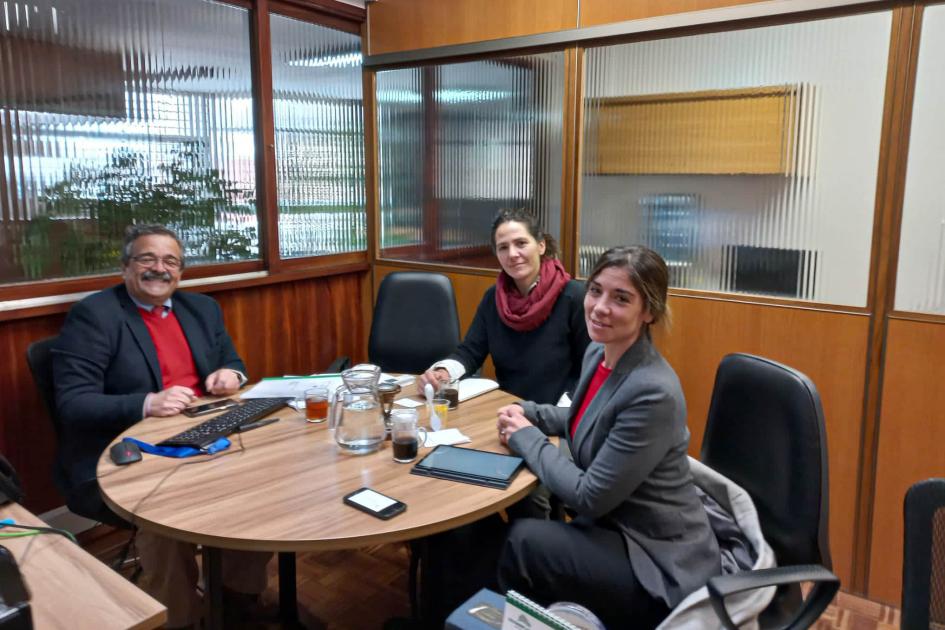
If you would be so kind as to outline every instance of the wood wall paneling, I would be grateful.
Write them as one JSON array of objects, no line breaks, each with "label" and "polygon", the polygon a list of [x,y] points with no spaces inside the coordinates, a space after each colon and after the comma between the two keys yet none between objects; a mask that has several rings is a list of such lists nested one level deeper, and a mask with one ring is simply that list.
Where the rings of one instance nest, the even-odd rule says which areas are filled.
[{"label": "wood wall paneling", "polygon": [[[461,335],[465,335],[483,295],[488,288],[495,284],[495,275],[477,275],[459,272],[446,272],[445,275],[450,278],[455,293],[460,322]],[[384,263],[375,265],[375,296],[380,283],[387,274],[396,271],[415,271],[416,268],[401,267],[394,264]],[[495,378],[495,371],[490,357],[483,366],[482,375],[489,378]]]},{"label": "wood wall paneling", "polygon": [[[212,295],[221,304],[228,330],[252,380],[266,376],[306,373],[322,370],[337,356],[345,354],[357,362],[367,360],[365,326],[362,304],[370,286],[367,271],[276,284],[218,291]],[[27,495],[25,506],[37,514],[64,503],[54,487],[51,474],[55,450],[55,434],[28,368],[25,356],[27,347],[35,340],[58,334],[65,315],[56,315],[0,322],[0,348],[7,358],[5,368],[0,371],[0,451],[9,458],[22,477]]]},{"label": "wood wall paneling", "polygon": [[366,52],[371,55],[504,38],[570,29],[577,26],[577,0],[449,0],[385,0],[368,5]]},{"label": "wood wall paneling", "polygon": [[828,436],[830,489],[830,536],[834,570],[846,586],[851,577],[863,394],[863,384],[866,365],[869,317],[862,315],[674,296],[670,300],[673,318],[671,329],[656,331],[656,344],[679,375],[686,396],[691,434],[691,453],[697,456],[700,449],[717,366],[723,356],[733,352],[745,352],[764,356],[791,366],[807,374],[817,386],[823,403]]},{"label": "wood wall paneling", "polygon": [[58,334],[65,315],[57,314],[29,319],[0,322],[0,350],[6,358],[0,376],[0,452],[8,458],[21,477],[26,495],[25,506],[32,511],[39,513],[63,503],[52,483],[52,469],[55,453],[55,433],[26,362],[26,351],[31,342]]},{"label": "wood wall paneling", "polygon": [[580,0],[580,26],[584,27],[692,11],[704,10],[743,4],[749,4],[758,0],[645,0],[621,1],[617,2],[613,0]]},{"label": "wood wall paneling", "polygon": [[874,492],[868,597],[899,606],[901,599],[903,524],[903,502],[906,491],[915,482],[931,477],[945,477],[945,363],[945,324],[891,319],[889,323],[884,366],[875,487]]}]

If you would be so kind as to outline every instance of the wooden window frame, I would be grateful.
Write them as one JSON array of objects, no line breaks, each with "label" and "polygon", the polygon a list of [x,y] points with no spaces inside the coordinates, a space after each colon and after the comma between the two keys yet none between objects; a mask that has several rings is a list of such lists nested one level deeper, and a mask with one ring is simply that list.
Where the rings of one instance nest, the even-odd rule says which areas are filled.
[{"label": "wooden window frame", "polygon": [[[257,214],[261,242],[259,259],[213,264],[205,264],[187,268],[184,276],[188,281],[251,274],[246,280],[227,281],[222,285],[229,289],[261,284],[259,272],[265,273],[263,283],[293,281],[305,277],[327,275],[369,269],[369,250],[326,255],[282,259],[279,254],[278,229],[278,211],[275,170],[274,134],[270,25],[270,14],[276,14],[361,36],[366,10],[335,0],[215,0],[222,3],[246,9],[249,13],[250,30],[247,34],[251,46],[252,84],[256,162]],[[99,290],[122,281],[119,272],[75,277],[4,284],[0,286],[0,303],[11,301],[62,296]],[[0,320],[14,319],[67,310],[68,300],[65,307],[45,305],[0,310]],[[218,287],[208,283],[207,287]]]}]

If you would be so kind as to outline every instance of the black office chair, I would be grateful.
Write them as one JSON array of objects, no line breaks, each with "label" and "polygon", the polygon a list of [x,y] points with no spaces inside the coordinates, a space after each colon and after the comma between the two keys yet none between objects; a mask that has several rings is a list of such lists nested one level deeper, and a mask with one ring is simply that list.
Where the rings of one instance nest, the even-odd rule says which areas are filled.
[{"label": "black office chair", "polygon": [[904,504],[904,551],[902,597],[901,630],[927,630],[931,628],[945,628],[945,478],[935,478],[916,483],[907,492]]},{"label": "black office chair", "polygon": [[[726,628],[736,629],[724,608],[724,597],[734,593],[773,585],[778,587],[775,597],[758,619],[762,628],[807,628],[817,620],[832,600],[841,583],[832,572],[828,538],[828,472],[826,434],[821,402],[815,385],[801,372],[771,360],[746,354],[730,354],[723,358],[718,368],[702,448],[701,461],[745,489],[754,501],[765,538],[776,554],[779,567],[712,578],[707,585],[713,608]],[[802,601],[800,582],[815,583],[807,598]]]},{"label": "black office chair", "polygon": [[385,276],[379,289],[374,309],[368,347],[370,362],[379,366],[386,372],[419,374],[428,369],[431,364],[453,352],[460,340],[460,329],[453,289],[449,278],[442,274],[423,272],[394,272]]},{"label": "black office chair", "polygon": [[[58,337],[49,337],[30,344],[27,350],[27,360],[29,367],[55,431],[57,446],[62,437],[62,430],[56,406],[53,373],[53,356],[51,351]],[[67,505],[72,513],[117,527],[127,529],[132,527],[129,523],[115,514],[104,505],[98,506],[88,506],[80,505],[69,501]],[[54,465],[54,479],[61,490],[66,487],[66,473],[62,468],[57,460]]]}]

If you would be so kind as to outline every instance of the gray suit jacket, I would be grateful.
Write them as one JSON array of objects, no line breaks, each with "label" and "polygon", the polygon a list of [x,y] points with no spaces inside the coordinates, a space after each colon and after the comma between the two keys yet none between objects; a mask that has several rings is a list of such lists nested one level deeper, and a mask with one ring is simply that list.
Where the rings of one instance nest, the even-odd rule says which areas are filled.
[{"label": "gray suit jacket", "polygon": [[[695,492],[687,458],[689,435],[684,397],[677,376],[644,334],[621,358],[584,413],[573,441],[568,434],[572,416],[580,407],[591,378],[603,358],[603,346],[592,342],[585,355],[581,375],[571,409],[522,402],[525,414],[536,426],[514,432],[509,446],[523,458],[542,483],[580,515],[593,518],[599,525],[623,532],[631,565],[640,584],[654,597],[665,601],[670,608],[720,572],[720,553],[703,507]],[[547,434],[565,438],[573,455],[573,462],[546,439]]]}]

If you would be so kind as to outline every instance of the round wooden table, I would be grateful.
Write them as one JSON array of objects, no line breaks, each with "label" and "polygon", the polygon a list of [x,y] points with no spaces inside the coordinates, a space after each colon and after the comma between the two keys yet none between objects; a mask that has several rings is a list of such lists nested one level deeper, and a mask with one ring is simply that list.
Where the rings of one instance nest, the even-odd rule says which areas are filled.
[{"label": "round wooden table", "polygon": [[[215,455],[176,459],[144,454],[142,462],[120,467],[112,463],[106,451],[99,460],[97,472],[104,499],[112,510],[139,527],[171,538],[203,545],[210,627],[220,620],[219,549],[289,552],[280,554],[280,603],[284,613],[295,615],[294,552],[353,548],[419,538],[479,520],[520,500],[536,485],[536,477],[526,469],[521,470],[508,489],[502,490],[409,474],[413,464],[394,463],[389,440],[378,452],[361,456],[344,453],[331,439],[327,423],[307,424],[299,412],[287,407],[274,414],[282,420],[258,429],[230,436],[232,447]],[[465,402],[449,413],[448,426],[457,427],[473,440],[468,447],[499,452],[509,452],[499,442],[495,427],[496,408],[515,401],[513,396],[497,390]],[[344,495],[365,486],[406,503],[408,510],[386,522],[342,503]],[[197,423],[198,419],[177,416],[169,418],[146,418],[122,434],[154,444]],[[415,388],[406,387],[400,397],[412,394]],[[425,407],[420,408],[421,423],[426,419]],[[291,575],[292,588],[282,588]],[[430,451],[421,447],[419,457]]]}]

